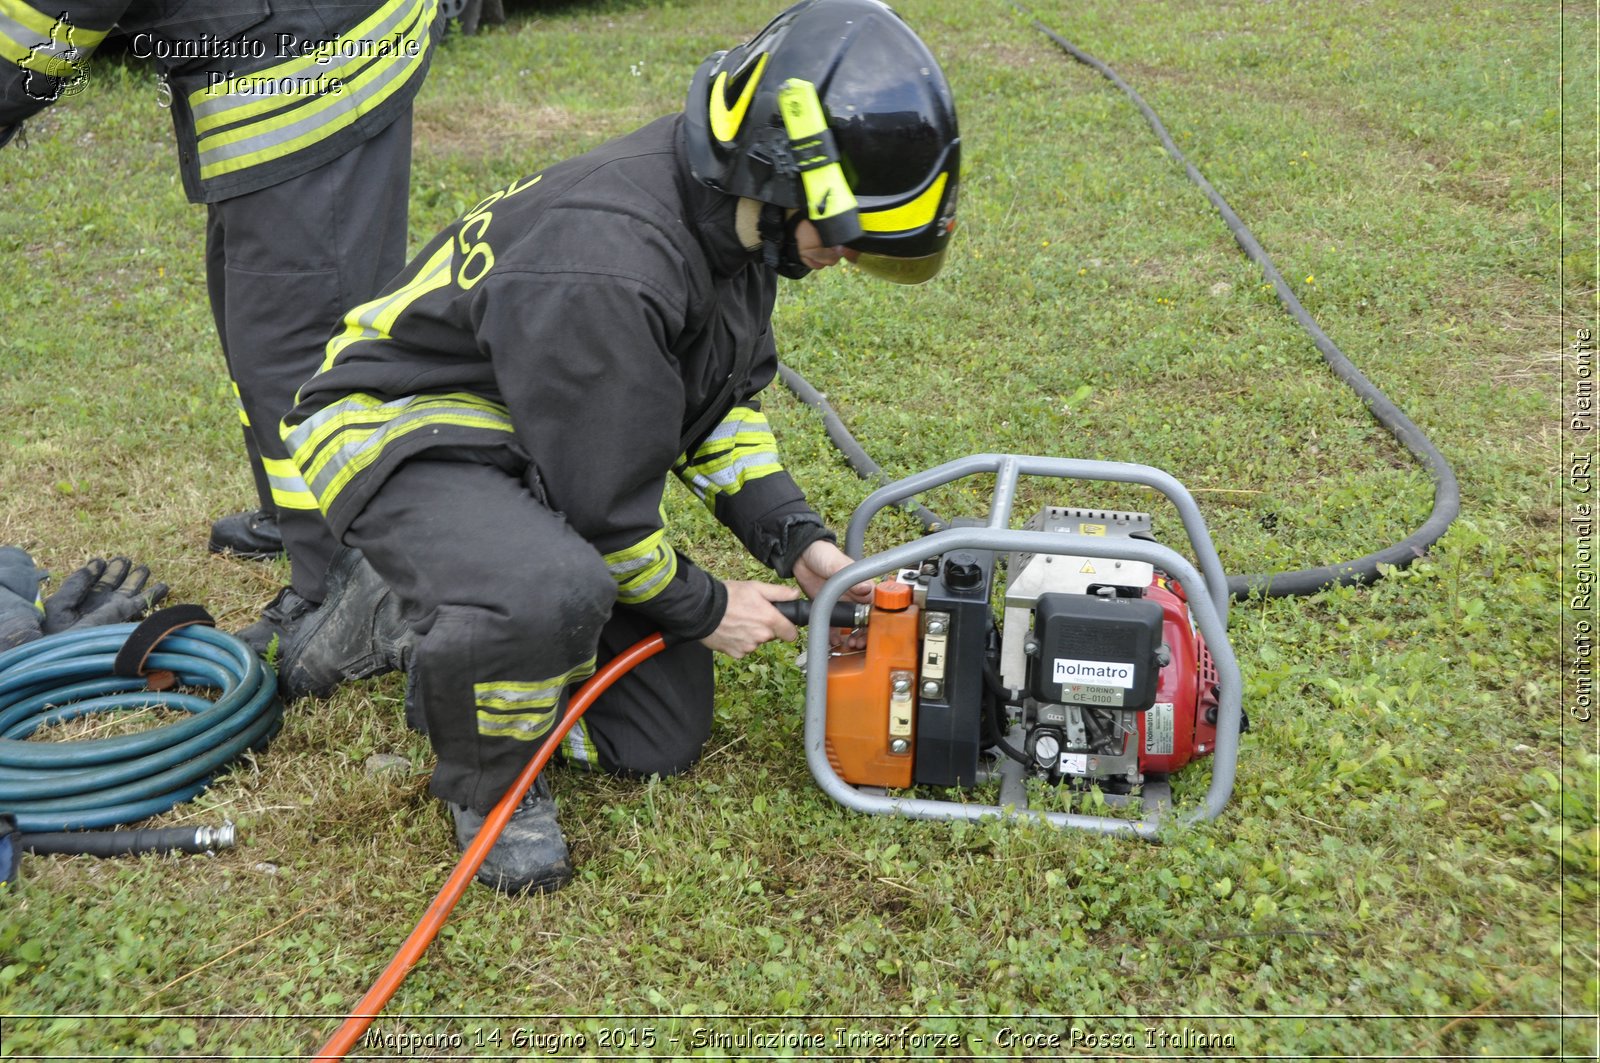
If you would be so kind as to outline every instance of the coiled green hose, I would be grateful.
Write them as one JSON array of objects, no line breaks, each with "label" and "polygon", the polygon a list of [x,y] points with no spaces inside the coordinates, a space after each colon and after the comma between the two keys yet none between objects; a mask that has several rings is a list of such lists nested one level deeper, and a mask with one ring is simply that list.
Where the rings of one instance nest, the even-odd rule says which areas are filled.
[{"label": "coiled green hose", "polygon": [[[168,810],[204,790],[218,771],[248,749],[262,747],[281,725],[282,707],[276,695],[276,677],[242,641],[210,627],[190,626],[161,639],[147,661],[148,668],[174,672],[182,686],[221,690],[215,701],[189,693],[148,690],[145,678],[117,676],[112,669],[118,652],[136,625],[129,623],[64,632],[0,653],[0,810],[15,815],[19,830],[33,832],[96,828],[137,821]],[[149,707],[182,710],[190,715],[174,723],[116,737],[64,742],[23,741],[42,727],[92,714],[135,710]]]}]

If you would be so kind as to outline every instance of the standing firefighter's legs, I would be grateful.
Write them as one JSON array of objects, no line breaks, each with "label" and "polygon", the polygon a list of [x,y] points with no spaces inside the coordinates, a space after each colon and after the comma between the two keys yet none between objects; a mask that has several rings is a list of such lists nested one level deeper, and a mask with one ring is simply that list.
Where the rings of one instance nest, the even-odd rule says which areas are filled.
[{"label": "standing firefighter's legs", "polygon": [[321,367],[329,338],[347,310],[372,298],[404,264],[412,121],[409,110],[376,136],[314,170],[269,187],[208,205],[207,280],[212,310],[237,396],[259,502],[259,512],[223,518],[213,528],[211,547],[248,556],[268,556],[288,550],[293,595],[312,605],[322,601],[326,568],[337,544],[289,458],[278,429],[300,386]]}]

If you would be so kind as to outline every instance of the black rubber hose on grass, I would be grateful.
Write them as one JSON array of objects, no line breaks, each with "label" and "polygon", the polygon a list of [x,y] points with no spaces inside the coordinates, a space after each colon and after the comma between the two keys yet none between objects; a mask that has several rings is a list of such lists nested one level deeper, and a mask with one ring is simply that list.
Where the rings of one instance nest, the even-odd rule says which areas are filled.
[{"label": "black rubber hose on grass", "polygon": [[[824,395],[811,385],[805,378],[786,363],[779,363],[778,373],[785,386],[802,402],[818,411],[821,416],[830,441],[840,452],[860,478],[881,485],[888,483],[890,479],[853,436],[833,409]],[[945,527],[943,520],[920,503],[912,503],[905,507],[931,532]]]},{"label": "black rubber hose on grass", "polygon": [[18,843],[24,852],[35,854],[87,855],[104,858],[131,855],[178,853],[200,854],[231,847],[235,839],[234,825],[230,822],[220,827],[162,828],[131,830],[44,832],[17,834]]},{"label": "black rubber hose on grass", "polygon": [[[1360,397],[1378,423],[1411,454],[1429,474],[1435,485],[1432,512],[1423,524],[1403,540],[1353,560],[1297,571],[1229,576],[1228,591],[1234,599],[1310,595],[1329,586],[1368,583],[1381,578],[1380,566],[1406,567],[1443,536],[1460,511],[1459,484],[1450,463],[1421,430],[1358,369],[1307,312],[1266,251],[1217,190],[1181,152],[1152,108],[1109,66],[1071,44],[1034,17],[1032,24],[1074,59],[1092,68],[1119,88],[1136,105],[1165,148],[1217,210],[1245,255],[1261,268],[1283,306],[1309,336],[1335,375]],[[788,365],[779,365],[780,378],[799,399],[821,412],[830,438],[861,478],[882,484],[888,478],[852,436],[821,394]],[[930,531],[945,524],[937,515],[919,505],[913,511]],[[1032,12],[1014,3],[1022,13],[1032,18]]]}]

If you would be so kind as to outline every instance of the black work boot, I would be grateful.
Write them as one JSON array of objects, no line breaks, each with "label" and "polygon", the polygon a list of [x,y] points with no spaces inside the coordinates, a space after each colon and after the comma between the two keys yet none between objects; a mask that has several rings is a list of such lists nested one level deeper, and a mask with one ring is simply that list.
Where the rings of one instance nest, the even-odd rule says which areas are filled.
[{"label": "black work boot", "polygon": [[[570,882],[573,872],[568,849],[558,824],[556,804],[542,773],[520,803],[476,875],[477,881],[508,894],[555,891]],[[486,816],[464,806],[448,802],[454,821],[458,848],[465,851],[483,827]]]},{"label": "black work boot", "polygon": [[218,519],[212,524],[208,548],[212,553],[229,553],[242,558],[260,560],[276,558],[286,553],[275,513],[265,510],[227,515]]},{"label": "black work boot", "polygon": [[325,696],[342,681],[365,678],[405,668],[416,639],[401,615],[399,600],[358,550],[342,546],[334,555],[327,574],[327,591],[323,602],[306,621],[296,627],[279,655],[279,688],[285,700],[310,695]]},{"label": "black work boot", "polygon": [[290,587],[285,586],[264,609],[258,620],[237,632],[236,637],[248,645],[258,656],[267,657],[275,644],[277,654],[280,660],[293,635],[318,609],[318,605],[302,597]]}]

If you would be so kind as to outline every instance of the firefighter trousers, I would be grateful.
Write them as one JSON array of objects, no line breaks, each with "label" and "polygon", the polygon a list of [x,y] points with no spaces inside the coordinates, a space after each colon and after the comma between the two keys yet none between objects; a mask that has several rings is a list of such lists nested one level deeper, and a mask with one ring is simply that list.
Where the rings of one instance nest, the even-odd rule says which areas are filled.
[{"label": "firefighter trousers", "polygon": [[[430,788],[437,797],[487,812],[551,734],[574,685],[606,661],[655,630],[639,613],[614,605],[616,586],[600,554],[545,503],[534,469],[509,448],[452,454],[452,459],[412,458],[388,476],[343,535],[346,543],[361,550],[399,598],[408,624],[418,637],[408,677],[438,761]],[[697,642],[674,646],[642,663],[602,695],[568,735],[562,753],[583,764],[622,775],[676,774],[696,762],[711,731],[715,672],[710,649]]]},{"label": "firefighter trousers", "polygon": [[228,369],[238,399],[245,444],[262,509],[276,514],[291,563],[291,583],[297,593],[313,602],[322,601],[327,565],[337,544],[286,451],[278,429],[300,386],[320,368],[328,341],[347,310],[373,298],[405,264],[412,122],[409,108],[382,132],[321,167],[273,186],[208,205],[206,268],[209,299]]}]

